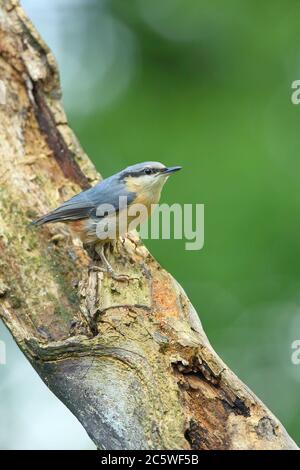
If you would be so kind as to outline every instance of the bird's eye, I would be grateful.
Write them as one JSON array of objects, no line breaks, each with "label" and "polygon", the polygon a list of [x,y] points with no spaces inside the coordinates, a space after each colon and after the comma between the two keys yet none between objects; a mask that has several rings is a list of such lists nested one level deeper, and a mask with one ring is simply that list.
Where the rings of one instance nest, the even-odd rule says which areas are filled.
[{"label": "bird's eye", "polygon": [[148,175],[152,174],[152,170],[150,168],[146,168],[144,171],[145,174]]}]

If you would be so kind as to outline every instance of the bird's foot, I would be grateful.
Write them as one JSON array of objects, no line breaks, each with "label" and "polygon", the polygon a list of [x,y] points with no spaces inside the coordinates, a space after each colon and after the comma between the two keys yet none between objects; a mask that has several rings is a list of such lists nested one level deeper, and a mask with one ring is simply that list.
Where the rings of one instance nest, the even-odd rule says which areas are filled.
[{"label": "bird's foot", "polygon": [[117,281],[126,282],[128,282],[132,280],[138,280],[138,278],[137,277],[133,277],[125,274],[119,274],[114,271],[111,267],[102,267],[95,265],[93,265],[89,267],[89,272],[93,271],[96,272],[102,272],[107,274],[113,279]]},{"label": "bird's foot", "polygon": [[122,282],[126,281],[128,282],[131,280],[138,280],[138,278],[136,277],[132,277],[128,275],[124,274],[116,274],[111,265],[107,259],[104,252],[104,245],[96,245],[95,249],[96,251],[99,255],[103,266],[102,267],[96,266],[94,270],[107,273],[111,278],[117,281],[122,281]]},{"label": "bird's foot", "polygon": [[108,270],[104,268],[93,264],[91,265],[89,265],[88,270],[89,274],[91,272],[101,272],[106,273],[107,271]]}]

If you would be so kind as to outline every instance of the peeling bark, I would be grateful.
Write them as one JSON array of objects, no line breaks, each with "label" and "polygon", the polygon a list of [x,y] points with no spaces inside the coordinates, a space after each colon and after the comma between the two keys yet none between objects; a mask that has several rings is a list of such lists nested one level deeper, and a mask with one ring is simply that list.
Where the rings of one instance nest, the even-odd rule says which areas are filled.
[{"label": "peeling bark", "polygon": [[98,448],[114,449],[297,449],[296,445],[279,422],[259,400],[228,368],[213,350],[203,330],[197,314],[182,289],[172,277],[162,269],[134,234],[114,246],[108,257],[117,270],[139,278],[127,284],[114,281],[102,273],[88,273],[89,255],[71,236],[64,225],[47,226],[40,230],[31,229],[28,224],[34,217],[55,207],[69,197],[97,181],[100,177],[82,150],[70,128],[60,102],[61,93],[55,60],[16,0],[0,0],[0,219],[0,315],[21,349],[46,384],[80,421]]}]

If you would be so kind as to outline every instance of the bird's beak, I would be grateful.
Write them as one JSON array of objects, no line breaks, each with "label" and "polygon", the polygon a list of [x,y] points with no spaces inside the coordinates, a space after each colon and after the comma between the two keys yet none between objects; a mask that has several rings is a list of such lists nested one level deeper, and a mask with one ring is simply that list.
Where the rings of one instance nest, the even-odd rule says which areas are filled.
[{"label": "bird's beak", "polygon": [[163,170],[163,174],[170,174],[178,171],[182,169],[183,168],[179,166],[175,166],[173,167],[168,167]]}]

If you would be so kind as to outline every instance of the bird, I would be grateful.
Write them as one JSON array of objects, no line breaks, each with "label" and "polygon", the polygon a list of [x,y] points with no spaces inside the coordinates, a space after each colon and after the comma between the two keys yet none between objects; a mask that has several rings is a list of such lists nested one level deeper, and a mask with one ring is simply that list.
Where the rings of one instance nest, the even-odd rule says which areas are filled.
[{"label": "bird", "polygon": [[[159,162],[144,162],[129,166],[117,173],[99,182],[94,186],[77,194],[52,211],[31,222],[31,225],[38,226],[50,223],[63,222],[68,224],[74,234],[78,236],[85,245],[93,245],[102,262],[102,268],[96,266],[97,270],[106,272],[113,278],[117,280],[126,280],[128,276],[116,273],[107,259],[105,253],[105,247],[115,239],[126,234],[128,230],[128,220],[130,224],[130,230],[134,229],[150,216],[153,209],[160,199],[162,189],[169,176],[183,168],[179,166],[168,167]],[[144,209],[142,216],[138,217],[134,212],[135,207]]]}]

